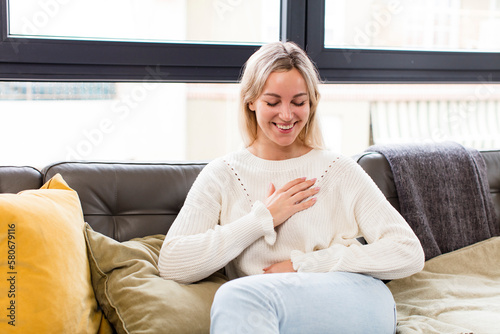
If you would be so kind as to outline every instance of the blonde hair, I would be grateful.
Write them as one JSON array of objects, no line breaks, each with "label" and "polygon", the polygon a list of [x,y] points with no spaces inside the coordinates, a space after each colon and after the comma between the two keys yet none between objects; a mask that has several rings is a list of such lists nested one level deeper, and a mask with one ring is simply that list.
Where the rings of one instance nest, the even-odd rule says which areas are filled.
[{"label": "blonde hair", "polygon": [[319,75],[317,70],[305,52],[293,42],[277,42],[264,45],[249,58],[244,66],[243,74],[240,81],[240,128],[244,143],[246,147],[250,146],[257,138],[257,123],[255,112],[249,109],[249,103],[255,102],[262,93],[265,84],[269,76],[273,72],[284,72],[289,71],[295,68],[299,71],[305,80],[309,96],[310,112],[308,121],[298,137],[303,143],[310,147],[323,149],[324,145],[323,138],[317,121],[316,112],[320,97],[318,89],[319,79]]}]

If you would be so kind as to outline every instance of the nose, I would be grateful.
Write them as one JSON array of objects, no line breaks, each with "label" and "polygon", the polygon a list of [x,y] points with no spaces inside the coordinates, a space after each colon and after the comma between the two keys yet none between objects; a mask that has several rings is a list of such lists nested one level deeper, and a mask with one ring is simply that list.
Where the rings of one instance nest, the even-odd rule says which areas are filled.
[{"label": "nose", "polygon": [[283,121],[288,122],[292,120],[293,118],[293,114],[291,109],[290,106],[285,105],[284,104],[282,108],[281,108],[279,116]]}]

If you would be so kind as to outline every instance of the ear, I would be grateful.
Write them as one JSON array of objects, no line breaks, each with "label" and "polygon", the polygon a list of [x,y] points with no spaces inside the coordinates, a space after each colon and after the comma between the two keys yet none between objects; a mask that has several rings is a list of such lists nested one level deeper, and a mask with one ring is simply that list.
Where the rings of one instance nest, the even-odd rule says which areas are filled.
[{"label": "ear", "polygon": [[254,102],[249,102],[248,105],[248,107],[250,110],[255,112],[255,109]]}]

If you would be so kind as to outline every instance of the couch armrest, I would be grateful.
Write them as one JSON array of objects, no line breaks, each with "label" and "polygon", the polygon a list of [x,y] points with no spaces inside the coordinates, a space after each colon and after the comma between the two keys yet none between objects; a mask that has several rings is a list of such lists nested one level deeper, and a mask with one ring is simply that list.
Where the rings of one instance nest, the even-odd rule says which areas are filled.
[{"label": "couch armrest", "polygon": [[23,166],[0,166],[0,193],[17,193],[23,190],[32,189],[39,189],[42,185],[43,177],[40,171],[35,168],[31,167]]}]

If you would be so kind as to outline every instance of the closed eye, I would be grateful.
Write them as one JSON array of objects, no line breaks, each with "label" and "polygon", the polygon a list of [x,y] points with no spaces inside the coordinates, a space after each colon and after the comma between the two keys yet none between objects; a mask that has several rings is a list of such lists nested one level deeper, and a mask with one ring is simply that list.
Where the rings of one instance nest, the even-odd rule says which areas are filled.
[{"label": "closed eye", "polygon": [[297,102],[292,102],[294,105],[299,107],[304,105],[306,101],[303,101],[299,103]]},{"label": "closed eye", "polygon": [[266,102],[268,106],[273,107],[277,106],[277,105],[279,102],[274,103]]}]

